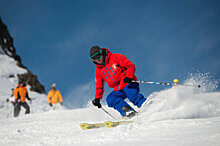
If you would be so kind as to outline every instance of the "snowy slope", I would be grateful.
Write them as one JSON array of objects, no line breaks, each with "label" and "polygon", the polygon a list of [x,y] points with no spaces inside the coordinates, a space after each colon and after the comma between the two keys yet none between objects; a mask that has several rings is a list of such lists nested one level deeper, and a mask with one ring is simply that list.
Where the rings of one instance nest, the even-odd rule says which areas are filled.
[{"label": "snowy slope", "polygon": [[[12,109],[13,111],[13,107],[11,103],[7,102],[6,103],[6,99],[11,97],[11,89],[16,87],[16,86],[18,82],[17,74],[27,73],[27,70],[21,68],[16,65],[16,61],[12,58],[9,57],[5,55],[0,54],[0,99],[0,119],[9,118],[11,118],[13,114]],[[46,95],[42,94],[39,94],[35,92],[31,92],[29,89],[29,95],[32,99],[33,100],[32,104],[29,104],[31,108],[31,113],[40,112],[49,110],[49,107],[47,103]],[[22,109],[21,114],[22,115],[24,115],[24,111]],[[27,86],[28,89],[31,87]]]},{"label": "snowy slope", "polygon": [[[134,118],[135,123],[128,125],[122,125],[112,129],[104,128],[88,130],[84,130],[80,129],[79,124],[82,122],[90,123],[107,121],[112,119],[102,111],[91,105],[86,108],[71,110],[49,111],[49,112],[34,114],[13,119],[8,119],[0,120],[0,145],[9,146],[15,145],[24,146],[34,145],[35,146],[70,146],[74,145],[85,146],[113,146],[111,145],[118,146],[143,146],[147,145],[160,146],[166,145],[173,146],[207,146],[209,145],[218,146],[220,142],[220,92],[203,92],[205,89],[198,89],[190,87],[180,87],[180,86],[153,93],[149,96],[147,106],[139,110],[140,112],[139,116]],[[120,118],[119,114],[112,109],[105,106],[103,107],[116,117]]]},{"label": "snowy slope", "polygon": [[[200,74],[192,77],[185,81],[185,84],[193,85],[198,84],[202,85],[201,88],[182,86],[175,86],[171,88],[157,92],[152,93],[148,98],[146,106],[138,110],[140,114],[132,120],[136,121],[129,125],[122,125],[112,129],[104,128],[88,130],[83,130],[79,127],[80,123],[95,123],[113,120],[105,112],[91,105],[91,100],[86,108],[71,110],[62,110],[56,111],[50,110],[46,100],[46,95],[29,91],[30,96],[33,100],[33,104],[29,104],[31,108],[31,115],[24,115],[24,110],[21,111],[21,115],[17,118],[12,117],[12,113],[13,106],[9,103],[4,102],[11,94],[11,88],[15,88],[18,80],[16,74],[25,72],[27,71],[16,66],[16,62],[11,58],[0,54],[0,140],[0,146],[70,146],[74,145],[81,146],[113,146],[132,146],[136,145],[141,146],[149,145],[158,146],[166,145],[177,146],[205,146],[209,145],[218,146],[220,142],[220,92],[216,92],[217,82],[210,81],[208,77]],[[104,108],[120,120],[120,115],[113,109],[104,106]]]}]

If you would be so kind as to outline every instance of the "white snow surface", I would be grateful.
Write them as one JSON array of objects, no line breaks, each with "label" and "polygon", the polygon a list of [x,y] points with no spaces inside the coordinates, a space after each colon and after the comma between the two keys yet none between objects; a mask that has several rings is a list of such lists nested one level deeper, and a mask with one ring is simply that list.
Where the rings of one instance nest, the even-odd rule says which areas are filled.
[{"label": "white snow surface", "polygon": [[[0,93],[0,146],[74,146],[144,146],[148,145],[157,146],[210,146],[219,146],[220,140],[220,92],[214,91],[215,84],[209,84],[203,80],[201,83],[202,88],[183,86],[175,86],[171,88],[157,92],[152,93],[148,98],[145,106],[135,110],[139,111],[139,115],[133,118],[134,123],[127,125],[121,125],[114,128],[104,128],[85,130],[80,129],[80,123],[97,123],[107,121],[115,121],[103,111],[91,105],[91,100],[87,107],[78,109],[68,110],[48,110],[48,106],[46,100],[46,95],[30,92],[33,102],[31,105],[32,112],[28,115],[21,114],[17,119],[11,116],[7,116],[12,106],[8,106],[5,102],[7,96],[10,96],[10,89],[16,85],[17,78],[8,78],[8,75],[26,71],[15,66],[15,62],[9,58],[0,55],[0,86],[1,84]],[[121,119],[120,115],[113,109],[104,105],[103,107],[110,113],[119,120]],[[185,84],[195,84],[195,80],[191,78],[185,81]]]}]

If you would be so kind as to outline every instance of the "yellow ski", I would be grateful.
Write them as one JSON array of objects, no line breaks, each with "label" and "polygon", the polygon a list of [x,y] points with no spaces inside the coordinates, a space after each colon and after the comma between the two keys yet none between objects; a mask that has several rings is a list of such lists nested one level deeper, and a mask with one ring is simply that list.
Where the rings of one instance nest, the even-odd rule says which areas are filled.
[{"label": "yellow ski", "polygon": [[87,124],[89,123],[81,123],[80,126],[83,130],[92,129],[94,129],[104,127],[113,128],[119,125],[124,125],[129,124],[135,122],[133,121],[119,121],[117,122],[107,121],[103,123]]},{"label": "yellow ski", "polygon": [[104,125],[109,128],[113,128],[119,125],[124,125],[129,124],[135,122],[133,121],[121,121],[117,122],[107,121],[108,122],[104,122]]},{"label": "yellow ski", "polygon": [[89,123],[81,123],[80,126],[83,130],[92,129],[98,128],[105,127],[104,123],[88,124]]}]

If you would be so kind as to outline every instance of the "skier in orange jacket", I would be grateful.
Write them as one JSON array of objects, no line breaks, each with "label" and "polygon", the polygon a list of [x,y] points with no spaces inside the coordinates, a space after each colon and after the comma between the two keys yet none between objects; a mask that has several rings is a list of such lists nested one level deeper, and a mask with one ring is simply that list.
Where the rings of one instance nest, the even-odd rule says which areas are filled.
[{"label": "skier in orange jacket", "polygon": [[55,82],[51,87],[51,89],[48,94],[47,99],[48,99],[48,103],[52,108],[54,104],[55,105],[59,103],[62,105],[63,105],[63,99],[61,94],[60,91],[55,88],[56,86]]},{"label": "skier in orange jacket", "polygon": [[29,97],[27,87],[26,89],[26,85],[23,80],[20,80],[18,86],[17,84],[17,88],[14,91],[15,102],[14,111],[14,117],[17,117],[18,116],[20,112],[21,106],[25,108],[26,109],[25,114],[29,114],[30,112],[30,108],[26,101],[26,97],[31,103],[32,101],[33,100]]}]

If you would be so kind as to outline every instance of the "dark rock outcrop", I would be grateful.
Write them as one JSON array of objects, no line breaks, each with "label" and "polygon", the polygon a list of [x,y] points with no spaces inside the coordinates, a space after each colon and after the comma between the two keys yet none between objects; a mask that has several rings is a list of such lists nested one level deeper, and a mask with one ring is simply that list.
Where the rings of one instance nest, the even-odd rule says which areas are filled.
[{"label": "dark rock outcrop", "polygon": [[26,81],[24,82],[31,86],[30,90],[35,91],[39,93],[45,93],[45,91],[44,86],[40,84],[38,80],[36,75],[34,75],[28,70],[26,74],[18,74],[18,78],[21,80]]},{"label": "dark rock outcrop", "polygon": [[[16,53],[16,50],[13,44],[13,39],[10,35],[8,31],[7,27],[2,21],[0,16],[0,54],[4,54],[15,59],[17,62],[17,64],[18,66],[27,70],[27,73],[23,74],[17,75],[19,80],[24,80],[27,84],[31,86],[31,89],[29,90],[35,91],[39,93],[45,93],[45,89],[43,85],[39,82],[36,75],[35,75],[25,67],[22,63],[20,56],[19,57]],[[13,77],[11,74],[10,77]]]}]

